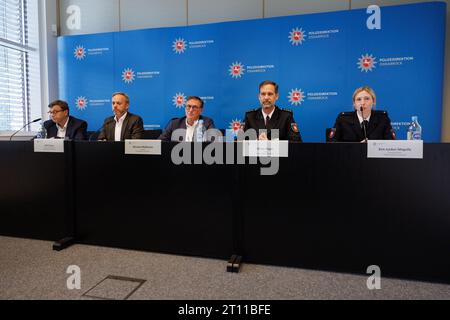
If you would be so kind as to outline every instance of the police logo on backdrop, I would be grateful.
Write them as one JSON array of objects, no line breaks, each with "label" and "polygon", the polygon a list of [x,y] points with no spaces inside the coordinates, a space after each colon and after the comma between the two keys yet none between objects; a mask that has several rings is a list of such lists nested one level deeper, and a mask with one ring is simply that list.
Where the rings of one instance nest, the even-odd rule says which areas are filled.
[{"label": "police logo on backdrop", "polygon": [[293,46],[294,45],[297,46],[302,44],[306,39],[306,32],[301,28],[296,28],[291,31],[289,36],[289,40]]},{"label": "police logo on backdrop", "polygon": [[128,84],[132,83],[135,79],[135,74],[133,70],[129,68],[126,68],[122,73],[122,80],[126,83]]},{"label": "police logo on backdrop", "polygon": [[173,98],[173,104],[174,104],[176,108],[181,108],[185,107],[186,103],[186,101],[187,97],[182,93],[177,93]]},{"label": "police logo on backdrop", "polygon": [[173,50],[176,54],[181,54],[185,52],[187,48],[187,44],[185,40],[181,38],[179,38],[174,41],[172,46]]},{"label": "police logo on backdrop", "polygon": [[288,96],[289,102],[290,103],[296,106],[301,105],[305,98],[305,96],[304,92],[300,89],[295,88],[290,91]]},{"label": "police logo on backdrop", "polygon": [[375,69],[376,67],[377,62],[375,57],[372,57],[374,56],[370,54],[370,55],[366,53],[367,54],[363,55],[359,59],[357,64],[359,69],[363,72],[373,71],[374,67]]},{"label": "police logo on backdrop", "polygon": [[239,62],[236,62],[232,64],[229,69],[229,73],[232,78],[239,78],[243,76],[245,72],[245,66]]},{"label": "police logo on backdrop", "polygon": [[234,134],[237,134],[240,129],[244,130],[243,129],[244,123],[241,121],[237,119],[233,119],[230,124],[229,129],[233,131]]},{"label": "police logo on backdrop", "polygon": [[88,100],[85,97],[81,96],[77,98],[75,103],[78,110],[83,111],[87,108],[88,104]]},{"label": "police logo on backdrop", "polygon": [[75,49],[74,53],[74,57],[78,60],[83,60],[86,56],[86,49],[82,46],[77,46]]}]

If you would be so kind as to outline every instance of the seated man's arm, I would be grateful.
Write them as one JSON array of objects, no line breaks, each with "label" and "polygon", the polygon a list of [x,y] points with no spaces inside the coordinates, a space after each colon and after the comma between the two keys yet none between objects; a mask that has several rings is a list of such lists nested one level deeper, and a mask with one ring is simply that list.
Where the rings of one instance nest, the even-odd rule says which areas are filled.
[{"label": "seated man's arm", "polygon": [[173,132],[172,128],[172,124],[173,120],[169,121],[162,133],[158,138],[160,140],[168,142],[171,141],[172,132]]},{"label": "seated man's arm", "polygon": [[302,139],[298,125],[295,121],[292,115],[291,117],[290,115],[288,124],[289,126],[289,130],[288,137],[289,141],[293,141],[302,142]]},{"label": "seated man's arm", "polygon": [[105,126],[103,126],[99,135],[98,136],[97,140],[106,140],[106,137]]},{"label": "seated man's arm", "polygon": [[131,133],[131,139],[142,139],[144,135],[144,132],[143,121],[141,117],[137,117],[139,118],[133,123]]},{"label": "seated man's arm", "polygon": [[80,125],[76,130],[73,139],[76,140],[86,140],[87,138],[87,122],[82,120]]}]

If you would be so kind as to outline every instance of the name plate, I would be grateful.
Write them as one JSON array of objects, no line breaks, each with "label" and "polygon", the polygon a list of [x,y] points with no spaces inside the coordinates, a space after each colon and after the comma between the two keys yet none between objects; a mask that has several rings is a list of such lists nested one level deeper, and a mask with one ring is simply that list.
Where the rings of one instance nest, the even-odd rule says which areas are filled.
[{"label": "name plate", "polygon": [[369,140],[367,144],[368,146],[368,158],[386,158],[409,159],[423,159],[423,140],[408,141],[410,140]]},{"label": "name plate", "polygon": [[161,155],[162,151],[161,150],[161,140],[125,140],[125,154],[132,155]]},{"label": "name plate", "polygon": [[64,140],[62,139],[35,139],[34,142],[34,152],[38,153],[64,153]]},{"label": "name plate", "polygon": [[289,141],[272,140],[274,141],[243,141],[243,151],[244,157],[270,157],[274,158],[287,157],[289,156]]}]

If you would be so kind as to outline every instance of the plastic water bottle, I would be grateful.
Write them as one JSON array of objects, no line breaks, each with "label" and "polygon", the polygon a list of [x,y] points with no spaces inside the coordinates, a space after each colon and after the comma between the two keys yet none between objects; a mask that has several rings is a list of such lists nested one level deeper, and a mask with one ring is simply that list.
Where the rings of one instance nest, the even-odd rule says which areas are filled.
[{"label": "plastic water bottle", "polygon": [[418,122],[418,118],[417,116],[413,116],[412,119],[412,121],[408,129],[407,136],[407,140],[422,140],[422,128]]},{"label": "plastic water bottle", "polygon": [[46,139],[47,137],[47,131],[44,125],[44,123],[42,120],[40,123],[40,128],[38,132],[37,137],[39,139]]},{"label": "plastic water bottle", "polygon": [[202,142],[204,139],[204,128],[203,121],[201,118],[198,122],[197,126],[196,135],[196,142]]}]

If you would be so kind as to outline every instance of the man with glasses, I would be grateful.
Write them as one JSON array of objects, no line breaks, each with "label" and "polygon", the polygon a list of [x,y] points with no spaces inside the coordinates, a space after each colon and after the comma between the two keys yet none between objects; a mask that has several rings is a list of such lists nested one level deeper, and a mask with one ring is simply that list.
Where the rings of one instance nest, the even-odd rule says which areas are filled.
[{"label": "man with glasses", "polygon": [[121,141],[133,139],[142,139],[144,134],[143,119],[139,116],[128,112],[130,103],[129,95],[121,92],[117,92],[112,95],[112,110],[115,115],[105,119],[101,132],[98,137],[98,140],[115,141]]},{"label": "man with glasses", "polygon": [[[170,120],[164,131],[160,136],[159,139],[165,141],[179,141],[179,138],[184,138],[183,141],[187,142],[191,142],[196,141],[196,131],[198,128],[201,121],[203,121],[202,126],[205,131],[215,128],[214,121],[210,118],[202,116],[204,104],[203,100],[199,97],[195,96],[189,96],[187,100],[185,108],[185,116],[181,118],[175,118]],[[173,133],[178,129],[184,129],[184,137],[180,137],[178,134],[173,136]],[[207,136],[204,140],[211,140]]]},{"label": "man with glasses", "polygon": [[67,139],[74,140],[85,140],[87,136],[87,121],[81,120],[69,115],[69,107],[66,101],[56,100],[49,104],[48,108],[50,109],[48,113],[51,116],[51,120],[45,121],[44,126],[47,132],[47,138]]}]

